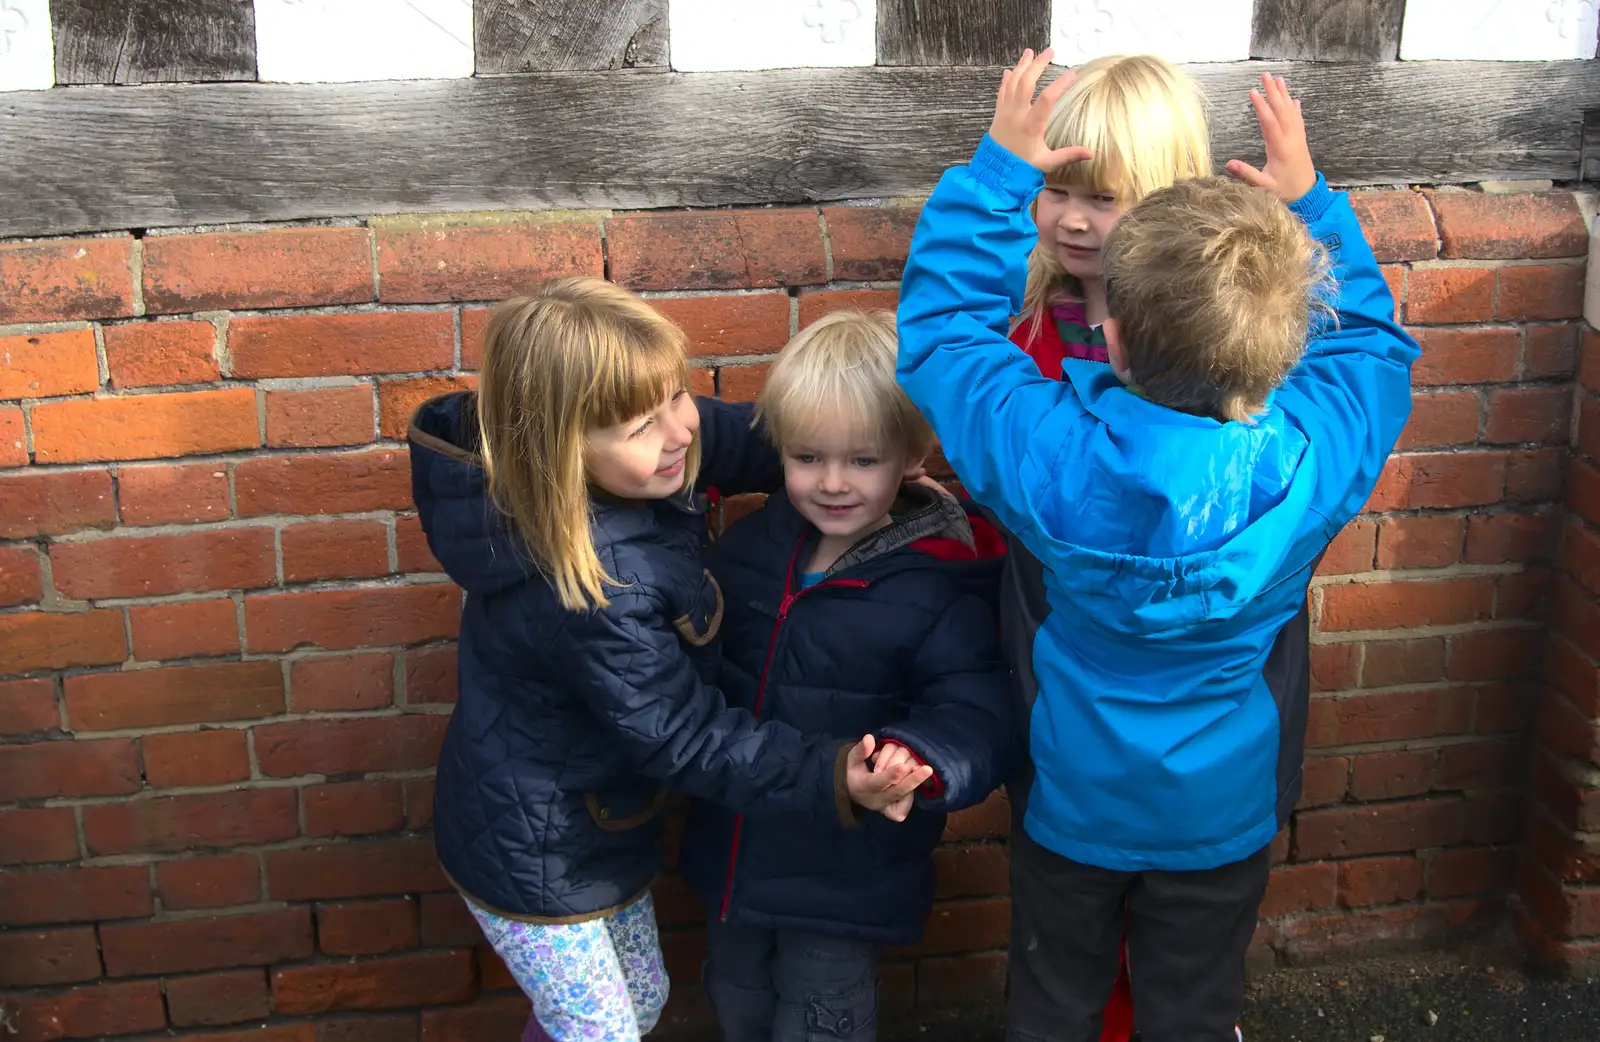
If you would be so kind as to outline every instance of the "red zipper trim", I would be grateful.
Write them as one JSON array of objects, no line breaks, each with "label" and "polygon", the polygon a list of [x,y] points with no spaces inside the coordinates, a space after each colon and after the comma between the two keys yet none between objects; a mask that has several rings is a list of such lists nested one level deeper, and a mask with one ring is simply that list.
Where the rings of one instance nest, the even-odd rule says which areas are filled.
[{"label": "red zipper trim", "polygon": [[[812,591],[826,587],[867,588],[870,581],[855,579],[827,580],[796,592],[791,592],[796,561],[805,541],[803,535],[795,546],[787,566],[784,585],[784,595],[780,602],[764,660],[755,703],[752,713],[754,719],[759,722],[771,665],[779,632],[793,603],[800,597]],[[729,909],[736,865],[741,841],[743,814],[736,814],[726,876],[726,882],[719,912],[719,921],[726,921]]]}]

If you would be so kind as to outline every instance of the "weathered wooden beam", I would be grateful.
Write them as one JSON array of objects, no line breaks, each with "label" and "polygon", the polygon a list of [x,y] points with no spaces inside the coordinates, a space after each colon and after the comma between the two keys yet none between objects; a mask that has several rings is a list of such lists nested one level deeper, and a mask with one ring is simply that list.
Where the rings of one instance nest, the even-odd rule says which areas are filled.
[{"label": "weathered wooden beam", "polygon": [[479,74],[566,71],[592,71],[667,65],[667,0],[474,0],[475,67]]},{"label": "weathered wooden beam", "polygon": [[[79,231],[484,208],[663,207],[810,201],[917,194],[928,191],[944,168],[967,158],[991,118],[997,68],[955,67],[943,69],[874,68],[682,75],[666,73],[555,74],[342,85],[228,84],[140,88],[80,87],[0,95],[0,237]],[[1584,110],[1600,107],[1600,60],[1563,62],[1240,63],[1189,67],[1212,99],[1216,157],[1260,159],[1260,148],[1245,94],[1265,67],[1285,74],[1304,105],[1318,163],[1334,183],[1451,183],[1490,179],[1578,177]]]},{"label": "weathered wooden beam", "polygon": [[1024,47],[1043,48],[1050,38],[1050,0],[879,0],[877,7],[877,63],[898,66],[998,65],[1014,63]]},{"label": "weathered wooden beam", "polygon": [[1326,61],[1392,61],[1397,59],[1405,0],[1255,0],[1251,55],[1259,58]]},{"label": "weathered wooden beam", "polygon": [[1600,182],[1600,108],[1585,110],[1583,124],[1581,154],[1581,179],[1585,181]]},{"label": "weathered wooden beam", "polygon": [[254,6],[249,0],[50,0],[57,84],[136,84],[166,82],[248,81],[256,79]]}]

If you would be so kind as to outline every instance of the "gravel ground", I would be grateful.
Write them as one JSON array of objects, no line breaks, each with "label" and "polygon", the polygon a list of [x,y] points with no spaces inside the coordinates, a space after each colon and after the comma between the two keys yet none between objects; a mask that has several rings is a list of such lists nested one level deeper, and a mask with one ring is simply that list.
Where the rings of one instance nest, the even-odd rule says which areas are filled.
[{"label": "gravel ground", "polygon": [[[1242,1030],[1250,1042],[1600,1042],[1600,982],[1559,981],[1528,973],[1508,941],[1486,941],[1462,950],[1394,956],[1338,965],[1273,971],[1253,979]],[[975,1010],[897,1031],[886,1025],[884,1042],[1003,1042],[1000,1010]]]}]

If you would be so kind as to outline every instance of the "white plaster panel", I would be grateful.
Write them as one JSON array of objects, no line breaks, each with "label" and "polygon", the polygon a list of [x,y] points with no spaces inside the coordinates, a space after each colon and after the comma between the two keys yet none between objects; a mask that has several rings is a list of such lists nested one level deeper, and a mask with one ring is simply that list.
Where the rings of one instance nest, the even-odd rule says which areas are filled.
[{"label": "white plaster panel", "polygon": [[1400,57],[1407,60],[1438,59],[1489,60],[1555,60],[1593,58],[1597,49],[1597,0],[1407,0],[1402,27]]},{"label": "white plaster panel", "polygon": [[0,91],[46,89],[54,86],[54,60],[51,21],[47,0],[0,0]]},{"label": "white plaster panel", "polygon": [[1076,66],[1101,55],[1153,53],[1176,63],[1241,61],[1250,58],[1253,0],[1052,0],[1051,40],[1058,64]]},{"label": "white plaster panel", "polygon": [[872,66],[876,57],[876,0],[669,0],[670,55],[672,68],[681,71],[753,70],[782,68]]},{"label": "white plaster panel", "polygon": [[474,72],[472,0],[255,0],[258,77],[265,82],[337,82],[468,77]]}]

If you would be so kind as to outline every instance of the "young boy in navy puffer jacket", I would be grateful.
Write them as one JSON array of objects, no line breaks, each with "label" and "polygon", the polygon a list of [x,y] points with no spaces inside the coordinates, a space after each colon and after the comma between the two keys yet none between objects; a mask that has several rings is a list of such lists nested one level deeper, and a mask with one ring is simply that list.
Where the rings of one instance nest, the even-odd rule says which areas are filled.
[{"label": "young boy in navy puffer jacket", "polygon": [[771,372],[758,408],[784,460],[785,489],[715,542],[706,560],[726,599],[721,686],[730,704],[810,734],[881,736],[880,767],[910,759],[936,768],[904,822],[854,816],[744,819],[717,803],[693,807],[681,857],[683,872],[711,915],[705,985],[728,1042],[875,1037],[878,950],[919,941],[933,898],[933,850],[941,838],[947,812],[980,802],[1003,780],[1018,740],[1007,675],[999,661],[993,606],[1003,544],[992,527],[932,483],[912,482],[932,444],[928,426],[896,384],[893,316],[845,312],[819,319],[786,347]]}]

